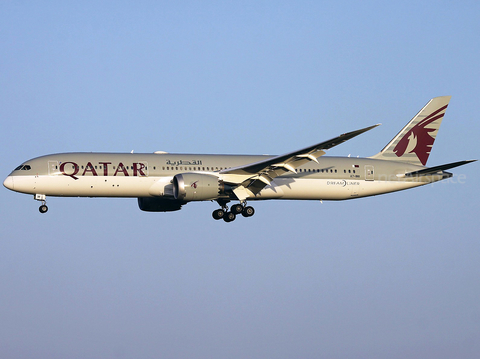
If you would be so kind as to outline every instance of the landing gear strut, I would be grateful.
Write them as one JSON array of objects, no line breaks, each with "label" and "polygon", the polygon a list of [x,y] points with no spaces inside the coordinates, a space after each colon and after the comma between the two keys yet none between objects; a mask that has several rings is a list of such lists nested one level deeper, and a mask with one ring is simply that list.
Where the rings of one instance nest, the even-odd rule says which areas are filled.
[{"label": "landing gear strut", "polygon": [[48,210],[48,208],[46,204],[46,196],[41,194],[35,194],[34,197],[34,199],[42,202],[42,203],[39,208],[39,212],[42,213],[46,213]]},{"label": "landing gear strut", "polygon": [[222,208],[216,210],[212,213],[212,217],[216,220],[222,219],[226,222],[231,222],[235,220],[237,215],[241,213],[243,217],[249,217],[253,216],[255,212],[254,208],[250,206],[246,206],[245,200],[242,204],[236,204],[231,206],[230,210],[229,212],[227,204],[230,201],[226,200],[219,200],[217,201]]}]

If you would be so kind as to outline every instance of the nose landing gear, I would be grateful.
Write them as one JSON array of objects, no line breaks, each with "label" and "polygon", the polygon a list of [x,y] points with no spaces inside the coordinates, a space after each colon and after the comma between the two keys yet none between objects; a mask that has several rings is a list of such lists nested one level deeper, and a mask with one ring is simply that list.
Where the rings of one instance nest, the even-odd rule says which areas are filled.
[{"label": "nose landing gear", "polygon": [[40,205],[39,210],[40,213],[46,213],[48,210],[48,208],[46,204],[46,196],[42,194],[35,194],[34,197],[34,199],[42,202],[42,205]]}]

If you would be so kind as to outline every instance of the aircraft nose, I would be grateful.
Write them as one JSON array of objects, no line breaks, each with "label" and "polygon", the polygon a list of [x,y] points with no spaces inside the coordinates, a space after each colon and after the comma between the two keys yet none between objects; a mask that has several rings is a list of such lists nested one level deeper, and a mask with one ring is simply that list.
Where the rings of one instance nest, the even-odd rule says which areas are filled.
[{"label": "aircraft nose", "polygon": [[13,176],[9,176],[4,180],[3,184],[5,187],[11,190],[14,190],[14,183]]}]

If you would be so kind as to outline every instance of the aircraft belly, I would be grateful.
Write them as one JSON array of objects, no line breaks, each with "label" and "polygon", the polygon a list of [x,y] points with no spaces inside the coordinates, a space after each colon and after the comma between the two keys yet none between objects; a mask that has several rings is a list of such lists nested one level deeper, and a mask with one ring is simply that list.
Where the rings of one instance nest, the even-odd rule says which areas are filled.
[{"label": "aircraft belly", "polygon": [[335,179],[309,179],[287,178],[277,178],[272,185],[267,187],[256,196],[256,199],[280,199],[303,200],[343,200],[369,196],[391,192],[402,190],[425,184],[426,183],[397,181],[375,181]]},{"label": "aircraft belly", "polygon": [[317,200],[337,200],[350,198],[353,192],[351,185],[346,185],[346,181],[342,180],[312,179],[303,179],[284,178],[275,180],[285,195],[280,198],[285,199],[291,199],[306,200],[310,199]]},{"label": "aircraft belly", "polygon": [[428,184],[424,182],[416,182],[410,181],[412,182],[402,181],[363,181],[361,192],[362,193],[361,197],[363,197],[381,194],[399,191],[420,186]]}]

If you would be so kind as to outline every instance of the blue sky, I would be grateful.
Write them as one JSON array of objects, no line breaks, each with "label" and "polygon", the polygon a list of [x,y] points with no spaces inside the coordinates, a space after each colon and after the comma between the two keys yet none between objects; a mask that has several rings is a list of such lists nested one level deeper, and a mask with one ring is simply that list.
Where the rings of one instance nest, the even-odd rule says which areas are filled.
[{"label": "blue sky", "polygon": [[[403,192],[344,202],[272,201],[255,203],[256,216],[228,224],[211,220],[214,203],[190,203],[177,213],[143,213],[134,199],[99,199],[49,198],[49,213],[41,216],[32,197],[1,189],[0,294],[0,351],[2,358],[360,358],[477,358],[480,352],[480,271],[478,163],[452,170],[458,175],[449,181]],[[4,177],[21,162],[40,155],[69,151],[152,152],[279,154],[301,148],[346,132],[379,123],[383,125],[331,150],[328,155],[368,156],[377,153],[432,96],[453,95],[428,165],[478,158],[478,105],[480,72],[479,3],[474,1],[338,2],[291,1],[219,2],[23,2],[3,1],[0,5],[0,135],[3,151],[0,167]]]}]

